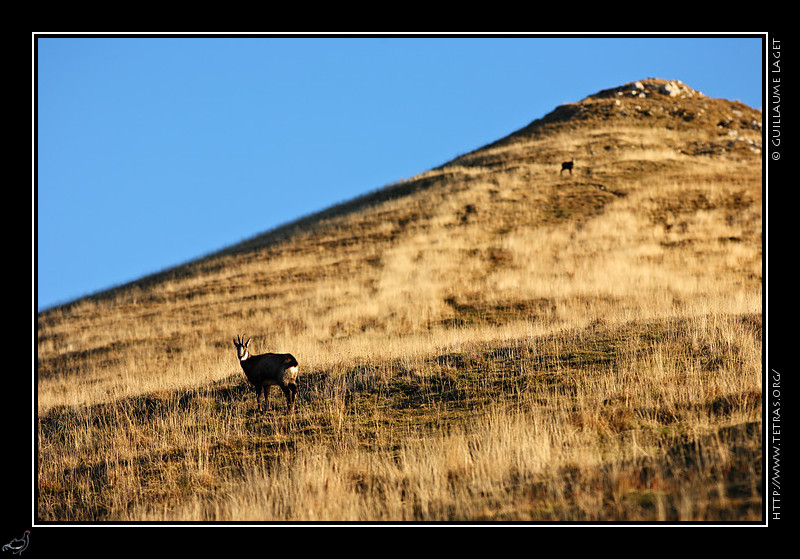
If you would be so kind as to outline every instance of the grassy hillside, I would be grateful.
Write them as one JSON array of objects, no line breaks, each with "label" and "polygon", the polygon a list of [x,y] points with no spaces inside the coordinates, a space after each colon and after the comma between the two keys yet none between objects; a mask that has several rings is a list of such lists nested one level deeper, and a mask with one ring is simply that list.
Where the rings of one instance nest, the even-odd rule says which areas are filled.
[{"label": "grassy hillside", "polygon": [[[761,113],[738,103],[708,98],[678,83],[646,79],[563,106],[512,135],[419,176],[263,234],[197,262],[37,315],[37,518],[42,521],[266,520],[313,521],[761,520],[762,207]],[[258,413],[230,340],[242,332],[253,338],[251,350],[292,352],[302,364],[296,413],[287,419],[284,401],[273,393],[272,410]],[[560,162],[575,158],[574,174],[560,173]]]}]

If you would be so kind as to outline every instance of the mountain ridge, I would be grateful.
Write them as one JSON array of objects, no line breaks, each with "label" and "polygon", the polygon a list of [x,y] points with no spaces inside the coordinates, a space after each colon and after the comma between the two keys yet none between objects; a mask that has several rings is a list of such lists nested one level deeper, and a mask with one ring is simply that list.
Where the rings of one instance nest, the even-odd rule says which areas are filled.
[{"label": "mountain ridge", "polygon": [[574,129],[584,125],[595,125],[599,122],[621,120],[642,122],[646,119],[652,121],[652,125],[662,125],[673,128],[704,126],[721,126],[730,131],[749,129],[761,131],[762,127],[761,111],[750,107],[739,101],[711,98],[677,80],[647,78],[599,91],[586,97],[580,101],[562,104],[543,116],[507,136],[453,160],[452,164],[471,154],[551,132],[560,126],[567,126]]},{"label": "mountain ridge", "polygon": [[[593,291],[612,293],[618,288],[581,286],[575,267],[604,260],[595,245],[606,233],[584,239],[587,224],[602,230],[606,222],[632,228],[627,239],[611,235],[606,242],[615,251],[654,253],[646,259],[620,252],[618,258],[646,277],[648,260],[662,267],[684,257],[693,259],[698,251],[719,258],[718,238],[757,250],[749,258],[760,258],[761,161],[759,112],[728,101],[711,99],[668,80],[649,80],[607,89],[568,106],[573,119],[547,117],[564,109],[559,108],[497,142],[457,157],[447,164],[265,232],[201,258],[38,314],[38,339],[53,348],[41,362],[59,366],[59,349],[74,335],[68,332],[75,317],[90,316],[107,323],[97,310],[111,306],[105,313],[136,324],[143,316],[159,316],[169,308],[176,320],[183,312],[198,336],[215,338],[217,328],[251,329],[252,317],[260,316],[268,331],[291,338],[294,331],[322,344],[350,332],[425,332],[431,325],[459,323],[459,313],[469,308],[514,307],[513,297],[523,301],[550,300],[549,308],[573,307],[583,300],[612,300],[619,295],[589,295]],[[562,270],[555,297],[545,282],[546,273],[528,267],[527,261],[558,267],[558,256],[539,240],[554,236],[551,245],[576,253],[576,264]],[[710,218],[719,223],[720,234],[690,231],[690,221]],[[110,330],[86,349],[120,346]],[[277,316],[297,316],[297,301],[302,301],[308,317],[277,320]],[[560,162],[575,159],[574,173],[560,172]],[[141,335],[121,331],[116,337],[142,339]],[[760,278],[760,266],[748,275]],[[415,297],[421,312],[411,311]],[[197,321],[213,319],[205,328]]]},{"label": "mountain ridge", "polygon": [[[634,83],[556,110],[508,137],[407,180],[258,235],[190,264],[36,315],[36,516],[38,521],[472,521],[763,521],[762,422],[763,186],[760,113],[729,101],[710,99],[663,83]],[[253,340],[253,353],[290,352],[299,363],[297,402],[292,416],[281,406],[258,410],[231,341],[243,333]]]},{"label": "mountain ridge", "polygon": [[[515,158],[488,156],[489,152],[560,131],[623,121],[627,124],[634,121],[681,130],[703,126],[724,128],[727,135],[720,141],[695,141],[680,148],[684,153],[692,155],[708,155],[723,156],[735,150],[748,150],[758,154],[761,149],[760,141],[739,138],[739,130],[762,132],[761,112],[740,102],[711,98],[677,80],[646,78],[596,92],[579,101],[561,104],[542,117],[503,137],[408,179],[402,179],[323,209],[297,218],[207,254],[124,283],[101,290],[50,308],[69,306],[83,299],[106,298],[129,287],[145,285],[178,276],[195,266],[222,256],[249,251],[266,243],[281,242],[299,231],[329,219],[424,190],[457,167],[489,167],[515,164]],[[528,162],[538,159],[556,166],[569,153],[556,154],[524,155],[521,160]]]}]

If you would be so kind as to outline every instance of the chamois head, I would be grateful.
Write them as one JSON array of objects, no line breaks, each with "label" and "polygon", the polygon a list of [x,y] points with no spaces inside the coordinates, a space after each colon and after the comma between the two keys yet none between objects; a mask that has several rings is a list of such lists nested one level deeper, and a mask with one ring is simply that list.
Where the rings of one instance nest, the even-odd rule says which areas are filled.
[{"label": "chamois head", "polygon": [[233,341],[235,348],[236,346],[238,358],[241,360],[245,358],[248,353],[248,349],[250,341],[249,337],[245,343],[244,336],[235,338]]}]

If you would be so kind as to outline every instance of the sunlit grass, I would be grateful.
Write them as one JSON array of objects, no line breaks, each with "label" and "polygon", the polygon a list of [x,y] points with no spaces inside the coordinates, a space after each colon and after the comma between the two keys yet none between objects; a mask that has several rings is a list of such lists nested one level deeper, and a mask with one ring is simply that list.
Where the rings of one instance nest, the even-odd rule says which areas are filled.
[{"label": "sunlit grass", "polygon": [[[516,141],[462,157],[456,164],[411,179],[425,184],[402,197],[328,215],[273,243],[269,234],[174,273],[38,315],[37,517],[41,520],[150,521],[306,521],[757,520],[761,509],[761,170],[759,157],[718,159],[688,155],[678,142],[705,141],[674,130],[615,126]],[[252,337],[254,352],[292,352],[302,365],[296,414],[289,419],[275,394],[272,412],[257,413],[230,339],[242,333]],[[576,157],[575,175],[561,176],[552,161]]]}]

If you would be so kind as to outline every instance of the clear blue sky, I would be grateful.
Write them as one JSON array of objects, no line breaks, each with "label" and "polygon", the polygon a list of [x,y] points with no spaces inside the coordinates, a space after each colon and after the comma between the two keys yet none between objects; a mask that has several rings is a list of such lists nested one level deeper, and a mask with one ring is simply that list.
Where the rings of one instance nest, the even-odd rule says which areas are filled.
[{"label": "clear blue sky", "polygon": [[308,214],[426,170],[511,133],[566,102],[574,102],[600,90],[647,77],[678,79],[710,96],[741,101],[756,108],[762,108],[762,38],[495,38],[222,38],[120,38],[38,37],[35,63],[36,157],[35,207],[36,217],[35,279],[37,311],[186,262]]}]

